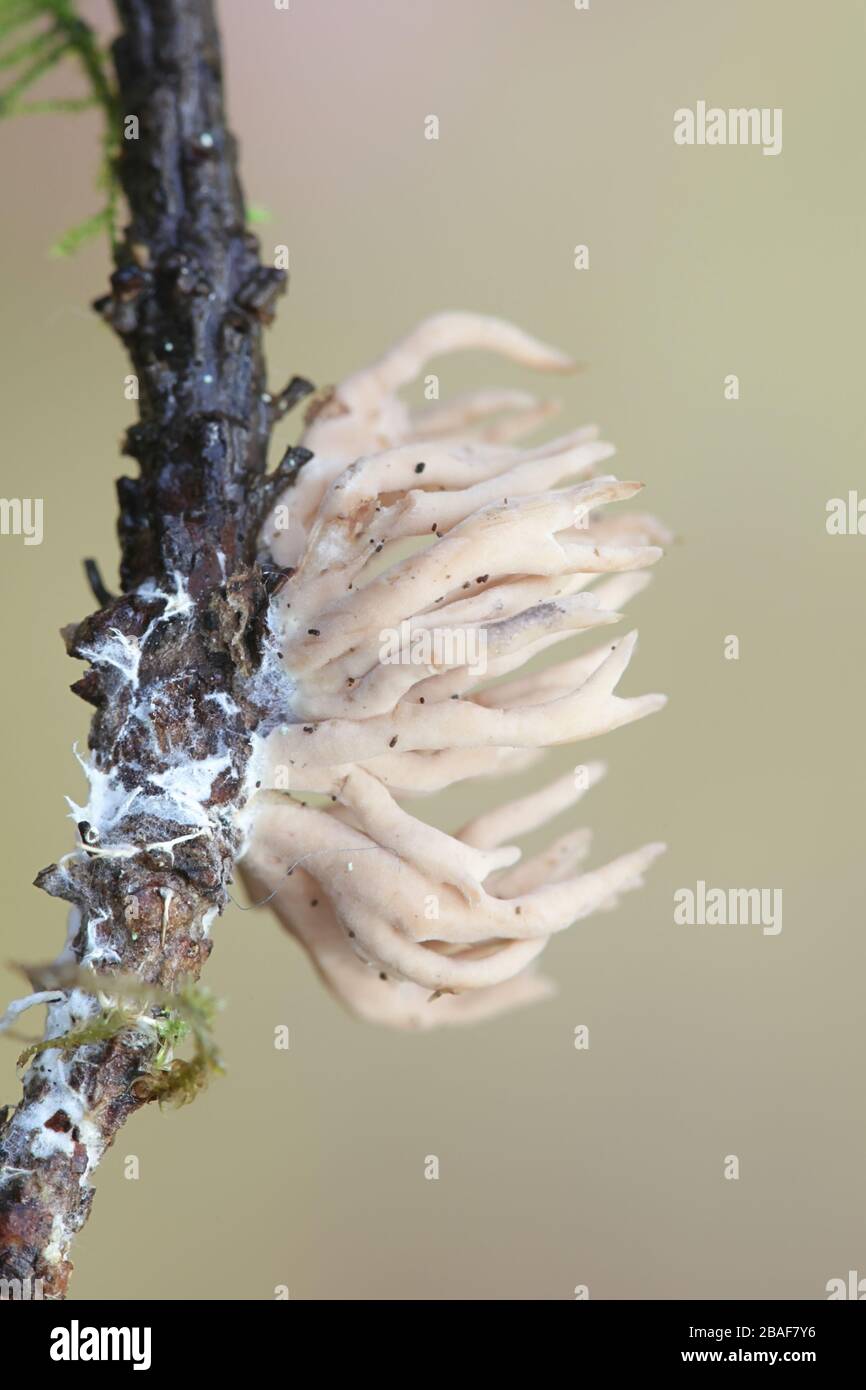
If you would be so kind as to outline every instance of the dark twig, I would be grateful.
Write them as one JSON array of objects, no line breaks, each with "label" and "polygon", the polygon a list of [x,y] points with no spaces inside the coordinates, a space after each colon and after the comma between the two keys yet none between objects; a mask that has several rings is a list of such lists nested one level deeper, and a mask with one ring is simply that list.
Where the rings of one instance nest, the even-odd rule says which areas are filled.
[{"label": "dark twig", "polygon": [[122,30],[114,46],[119,122],[137,117],[137,138],[118,138],[118,173],[132,217],[117,251],[110,292],[97,306],[122,340],[139,381],[140,419],[129,429],[124,449],[139,470],[118,482],[122,593],[112,597],[92,561],[86,570],[101,609],[64,633],[69,652],[91,664],[74,689],[96,707],[90,735],[90,778],[100,788],[80,817],[78,850],[40,873],[37,884],[72,905],[67,955],[82,969],[99,973],[109,994],[112,977],[133,978],[160,995],[160,1011],[140,1004],[142,1019],[112,1031],[91,992],[66,986],[49,1006],[46,1037],[72,1034],[72,1043],[40,1051],[25,1074],[23,1099],[0,1126],[0,1278],[42,1278],[46,1296],[63,1297],[71,1268],[69,1247],[92,1205],[91,1172],[125,1120],[148,1099],[170,1097],[176,1080],[198,1085],[201,1071],[162,1073],[158,1035],[166,998],[189,988],[211,951],[210,924],[223,907],[241,837],[238,823],[253,733],[263,725],[255,678],[267,656],[264,615],[274,578],[257,564],[257,533],[264,506],[303,463],[306,451],[290,450],[272,479],[264,477],[271,426],[311,388],[298,377],[274,401],[266,389],[261,333],[287,277],[259,262],[257,242],[246,229],[233,140],[224,119],[220,51],[211,0],[116,0]]}]

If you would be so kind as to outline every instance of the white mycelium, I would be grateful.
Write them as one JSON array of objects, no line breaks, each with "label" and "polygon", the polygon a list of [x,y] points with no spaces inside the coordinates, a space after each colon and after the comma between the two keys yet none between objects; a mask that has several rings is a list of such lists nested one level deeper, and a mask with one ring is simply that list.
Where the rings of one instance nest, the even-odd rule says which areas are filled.
[{"label": "white mycelium", "polygon": [[[567,834],[525,863],[513,842],[575,803],[604,770],[599,763],[476,819],[453,836],[435,828],[417,815],[417,798],[469,778],[523,770],[548,747],[602,734],[662,708],[661,694],[622,699],[614,692],[634,649],[636,633],[516,678],[510,673],[575,633],[617,621],[617,609],[642,589],[667,533],[651,516],[598,514],[597,507],[632,497],[642,485],[594,473],[613,451],[586,428],[525,452],[510,443],[549,412],[525,392],[485,390],[413,414],[397,395],[437,353],[483,347],[540,370],[563,370],[573,365],[561,354],[500,320],[452,312],[430,318],[376,363],[341,383],[312,417],[302,443],[315,453],[271,513],[263,535],[276,563],[293,571],[273,602],[272,624],[282,672],[280,725],[257,744],[245,875],[256,896],[269,895],[279,918],[301,941],[329,986],[359,1016],[403,1027],[472,1020],[538,997],[548,986],[529,968],[552,935],[635,887],[663,847],[653,843],[589,872],[575,872],[588,846],[585,832]],[[477,640],[421,643],[425,660],[382,661],[383,639],[395,631],[410,639],[423,632]],[[304,793],[319,793],[320,806],[297,800]]]}]

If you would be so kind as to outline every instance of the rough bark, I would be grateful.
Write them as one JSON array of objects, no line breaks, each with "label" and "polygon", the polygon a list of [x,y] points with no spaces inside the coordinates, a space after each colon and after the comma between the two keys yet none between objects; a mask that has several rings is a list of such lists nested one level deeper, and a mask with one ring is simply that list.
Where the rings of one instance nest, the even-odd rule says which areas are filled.
[{"label": "rough bark", "polygon": [[[263,732],[268,590],[280,579],[257,562],[256,539],[263,508],[304,454],[289,450],[276,477],[265,477],[267,444],[275,422],[307,388],[299,379],[273,398],[266,388],[261,334],[287,277],[259,260],[256,240],[247,232],[233,140],[224,119],[220,51],[211,0],[117,0],[121,31],[114,48],[121,118],[138,117],[138,139],[122,139],[119,174],[131,215],[107,295],[95,306],[121,337],[140,384],[139,420],[128,432],[124,452],[138,462],[138,475],[118,481],[122,593],[112,598],[91,569],[100,610],[63,633],[70,653],[92,664],[72,688],[96,708],[91,729],[91,813],[81,815],[77,850],[39,873],[37,884],[74,908],[65,953],[56,967],[34,979],[40,988],[59,988],[49,1010],[46,1037],[55,1037],[93,1018],[100,1008],[92,994],[71,986],[76,970],[121,974],[169,992],[196,978],[210,951],[209,924],[222,909],[241,837],[239,824],[255,731]],[[66,1293],[71,1241],[89,1215],[93,1194],[88,1177],[128,1116],[160,1092],[152,1068],[157,1045],[145,1031],[130,1029],[67,1053],[54,1048],[40,1054],[25,1074],[23,1098],[0,1130],[0,1278],[42,1279],[46,1297]]]}]

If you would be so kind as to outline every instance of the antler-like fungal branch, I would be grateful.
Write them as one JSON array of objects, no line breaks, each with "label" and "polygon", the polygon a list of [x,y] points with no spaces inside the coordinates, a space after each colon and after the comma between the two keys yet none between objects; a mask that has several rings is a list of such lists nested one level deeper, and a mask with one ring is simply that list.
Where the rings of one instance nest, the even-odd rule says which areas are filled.
[{"label": "antler-like fungal branch", "polygon": [[[603,772],[597,763],[473,822],[453,836],[430,825],[400,803],[474,775],[513,770],[544,747],[600,735],[661,708],[663,695],[623,698],[615,693],[635,646],[636,634],[519,678],[497,681],[574,634],[618,621],[620,607],[642,589],[667,533],[651,516],[608,517],[600,508],[634,496],[641,485],[594,472],[614,451],[586,429],[526,452],[506,443],[547,413],[527,394],[485,390],[412,417],[398,394],[436,353],[463,348],[486,348],[538,369],[565,370],[569,359],[501,320],[451,312],[427,320],[372,367],[347,379],[312,416],[302,443],[314,454],[272,510],[264,532],[271,554],[289,576],[273,605],[271,622],[292,692],[284,721],[263,740],[256,756],[258,786],[245,873],[255,895],[266,895],[334,991],[360,1016],[413,1028],[474,1019],[538,997],[547,987],[529,969],[550,936],[635,887],[663,846],[652,843],[597,870],[576,872],[589,847],[587,832],[569,833],[523,864],[514,840],[570,807]],[[319,793],[331,798],[322,808],[297,800],[296,793]]]}]

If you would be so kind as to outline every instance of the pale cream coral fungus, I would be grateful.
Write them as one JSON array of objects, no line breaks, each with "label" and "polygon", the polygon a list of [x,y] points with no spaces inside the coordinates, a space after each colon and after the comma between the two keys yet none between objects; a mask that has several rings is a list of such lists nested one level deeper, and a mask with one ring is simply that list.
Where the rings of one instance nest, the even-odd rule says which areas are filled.
[{"label": "pale cream coral fungus", "polygon": [[[614,451],[587,428],[524,452],[510,442],[551,410],[524,392],[484,390],[413,413],[397,394],[436,355],[456,349],[490,349],[528,367],[557,371],[572,366],[567,357],[499,319],[451,312],[428,319],[374,365],[349,377],[317,408],[301,443],[314,453],[268,518],[263,535],[275,561],[291,573],[274,601],[272,619],[289,707],[258,753],[245,876],[255,896],[266,895],[333,991],[361,1017],[408,1028],[473,1020],[542,996],[549,987],[531,969],[550,936],[636,887],[663,846],[652,843],[594,870],[577,871],[588,849],[588,831],[572,831],[527,861],[513,842],[571,807],[604,772],[597,762],[473,820],[454,836],[432,826],[400,803],[472,777],[517,771],[531,764],[545,747],[599,735],[662,708],[661,694],[622,699],[614,692],[634,649],[636,633],[523,676],[499,680],[572,635],[617,621],[619,608],[643,588],[667,532],[652,516],[598,516],[596,508],[633,497],[642,485],[595,473]],[[398,630],[405,659],[384,661],[383,637]],[[327,798],[318,806],[296,799],[307,791]],[[484,663],[466,659],[471,637]]]}]

